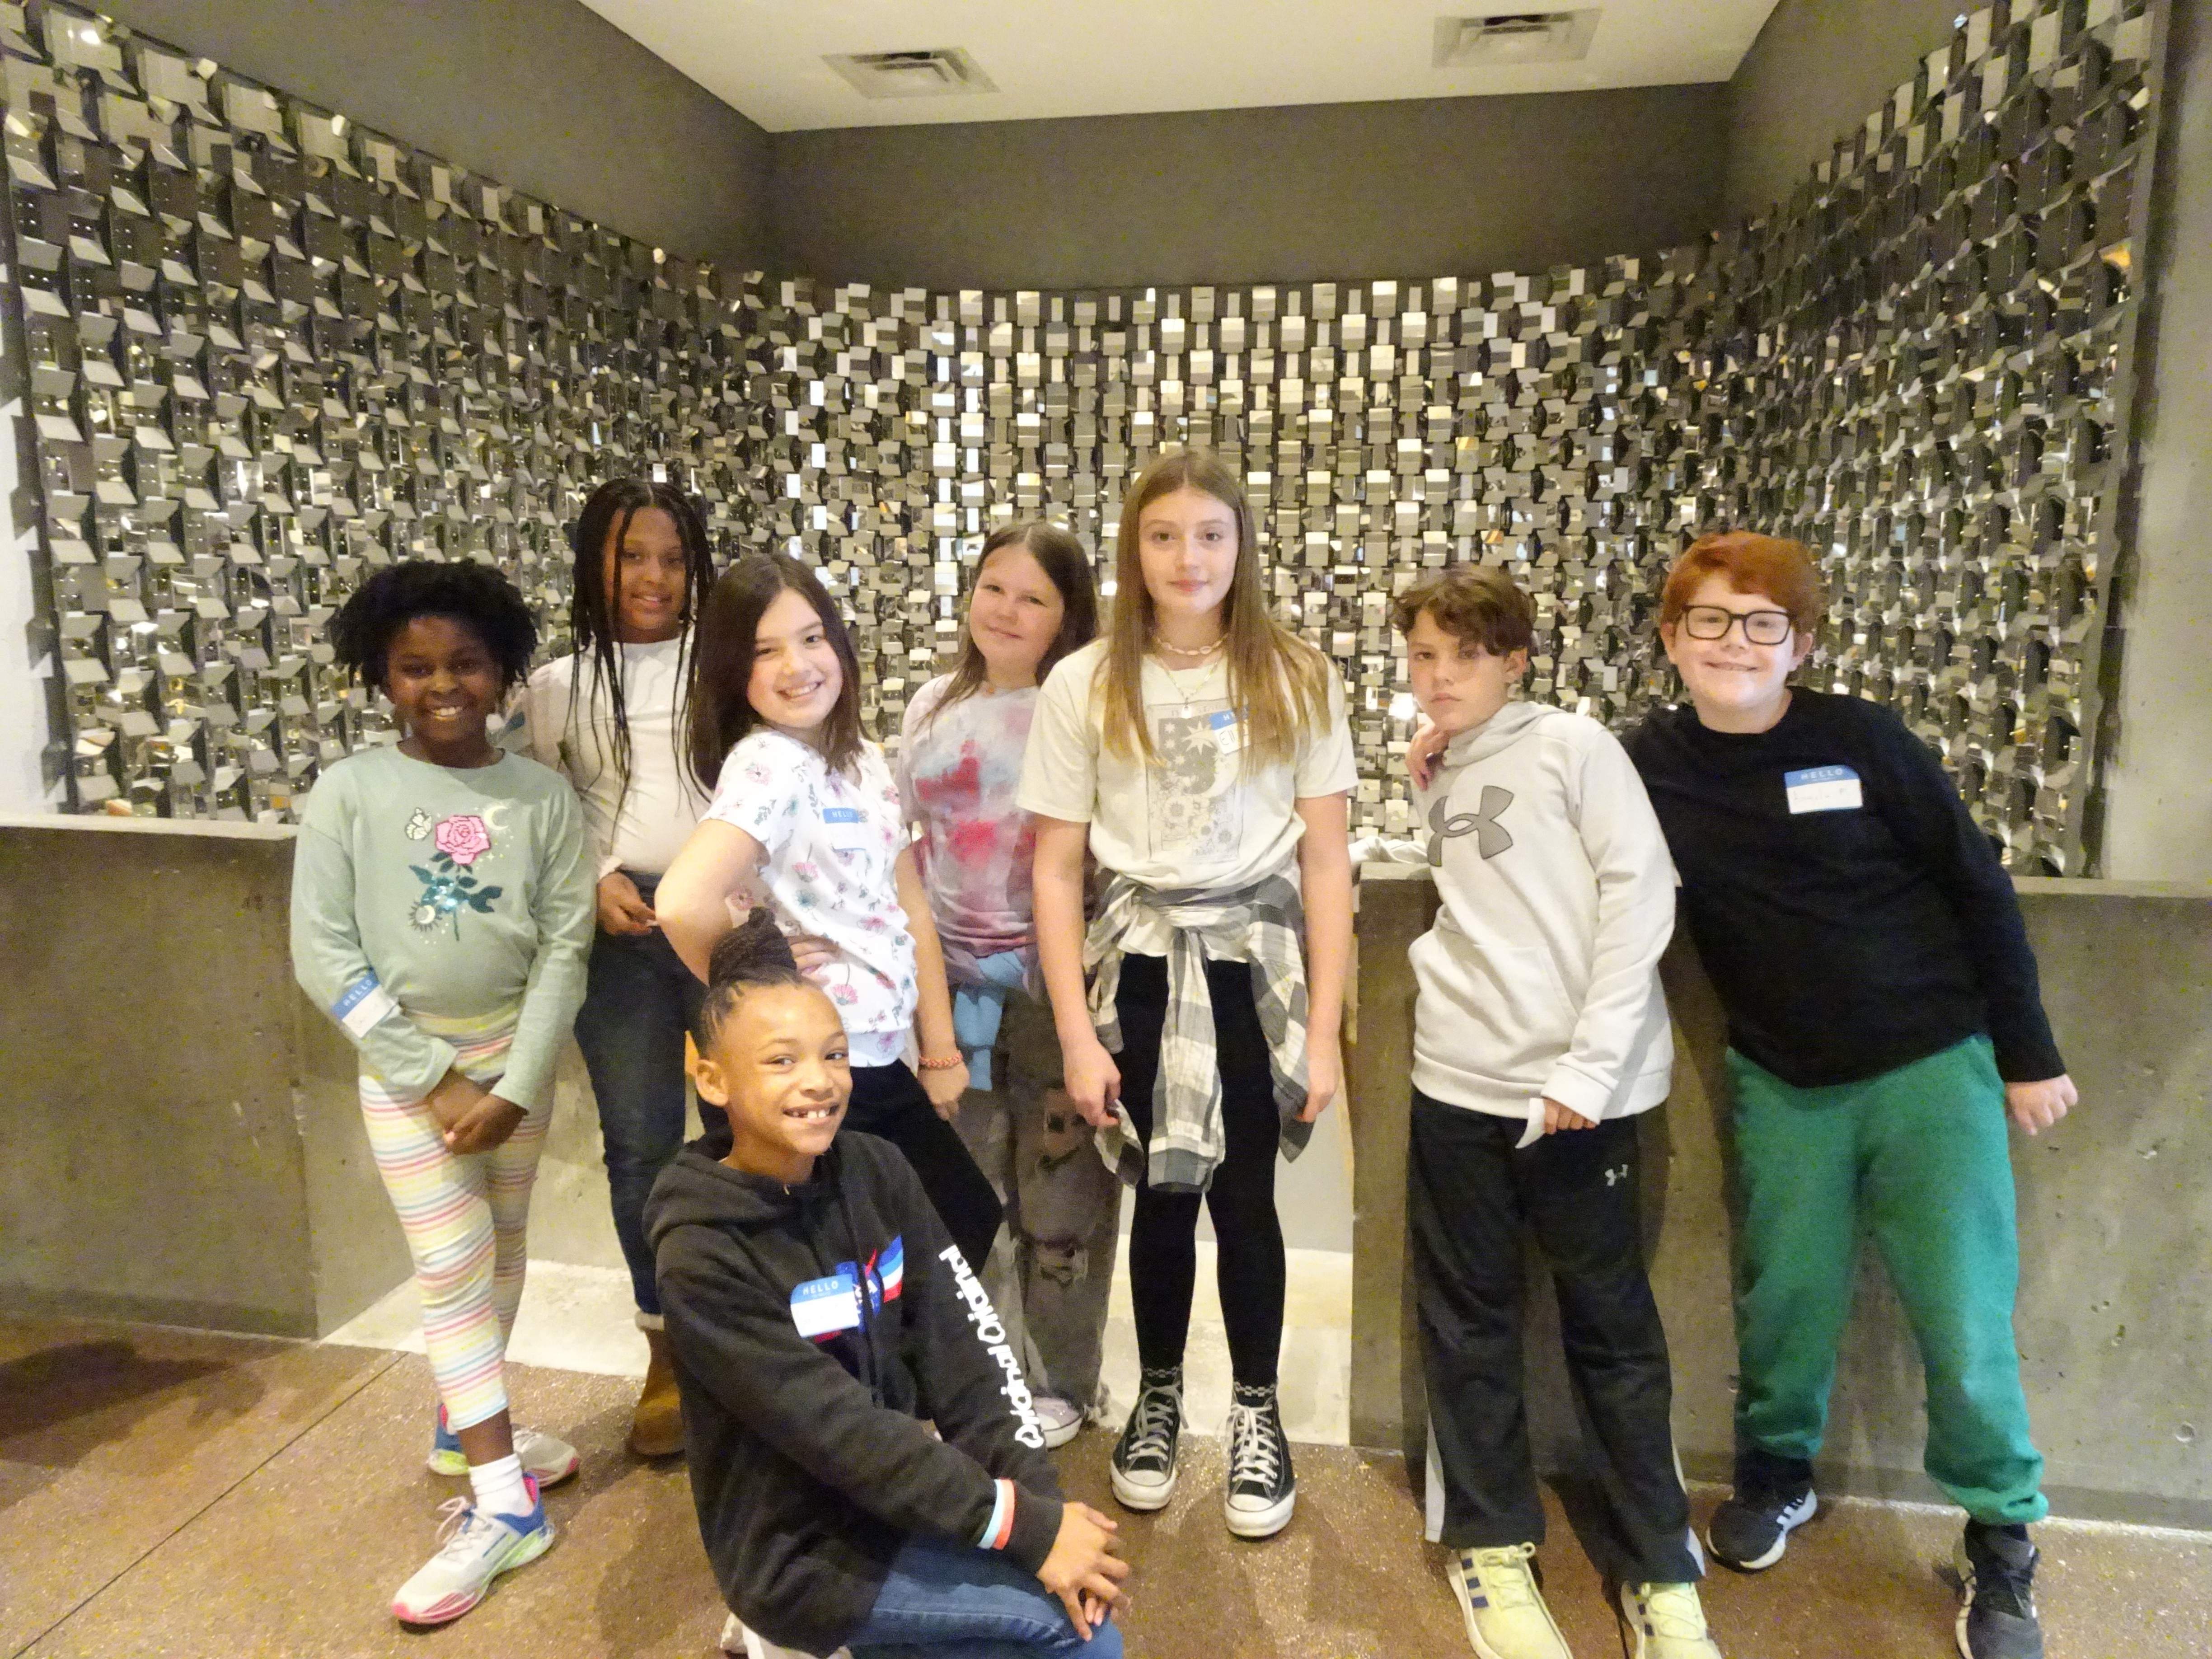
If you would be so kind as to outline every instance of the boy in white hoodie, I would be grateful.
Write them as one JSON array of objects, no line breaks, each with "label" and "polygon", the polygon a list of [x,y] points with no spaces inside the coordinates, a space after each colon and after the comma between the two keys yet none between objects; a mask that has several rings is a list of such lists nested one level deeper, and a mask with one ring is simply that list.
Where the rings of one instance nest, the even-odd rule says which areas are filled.
[{"label": "boy in white hoodie", "polygon": [[1635,1659],[1716,1659],[1694,1585],[1702,1573],[1673,1450],[1666,1340],[1641,1255],[1637,1201],[1637,1116],[1669,1093],[1673,1043],[1656,964],[1673,930],[1674,876],[1661,829],[1626,753],[1604,726],[1583,715],[1510,699],[1528,665],[1534,623],[1531,601],[1500,569],[1462,566],[1406,592],[1395,605],[1415,699],[1445,747],[1428,783],[1414,794],[1442,902],[1436,924],[1411,951],[1418,985],[1407,1207],[1430,1413],[1427,1534],[1455,1552],[1449,1577],[1482,1659],[1569,1659],[1530,1568],[1545,1527],[1522,1398],[1522,1243],[1532,1234],[1553,1273],[1568,1370],[1590,1431],[1590,1458],[1608,1503],[1613,1558],[1596,1564],[1615,1582],[1625,1634]]}]

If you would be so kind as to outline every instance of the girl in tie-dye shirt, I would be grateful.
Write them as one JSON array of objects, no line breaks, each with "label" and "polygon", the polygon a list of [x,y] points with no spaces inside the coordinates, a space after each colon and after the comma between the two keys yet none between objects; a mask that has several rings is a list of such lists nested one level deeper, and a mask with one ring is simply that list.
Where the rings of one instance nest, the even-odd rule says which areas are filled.
[{"label": "girl in tie-dye shirt", "polygon": [[914,847],[952,988],[955,1036],[968,1060],[971,1085],[956,1123],[977,1161],[1008,1201],[1009,1235],[985,1270],[987,1285],[1011,1328],[1022,1331],[1024,1362],[1052,1446],[1066,1443],[1099,1406],[1100,1338],[1116,1241],[1116,1188],[1103,1163],[1088,1149],[1089,1130],[1060,1089],[1061,1063],[1037,975],[1031,902],[1032,820],[1014,802],[1039,682],[1055,662],[1096,635],[1097,603],[1088,558],[1073,536],[1053,525],[1015,523],[985,541],[970,592],[961,658],[954,672],[927,683],[908,704],[896,768],[902,804],[920,833]]}]

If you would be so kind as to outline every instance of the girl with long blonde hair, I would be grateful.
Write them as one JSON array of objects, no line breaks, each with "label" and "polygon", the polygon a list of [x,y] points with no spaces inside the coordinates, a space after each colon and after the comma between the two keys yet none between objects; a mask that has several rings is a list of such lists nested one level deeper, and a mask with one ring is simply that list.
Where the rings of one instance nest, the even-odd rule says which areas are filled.
[{"label": "girl with long blonde hair", "polygon": [[[1176,452],[1152,462],[1130,488],[1118,526],[1116,598],[1108,635],[1054,667],[1039,697],[1018,800],[1036,817],[1035,914],[1040,960],[1064,1057],[1066,1089],[1135,1194],[1129,1263],[1142,1372],[1140,1395],[1112,1455],[1115,1496],[1131,1509],[1158,1510],[1173,1494],[1182,1410],[1182,1368],[1195,1270],[1194,1228],[1202,1199],[1217,1232],[1220,1295],[1235,1379],[1224,1514],[1237,1536],[1268,1537],[1289,1522],[1296,1486],[1275,1392],[1285,1290],[1284,1251],[1273,1185],[1278,1146],[1296,1156],[1340,1082],[1340,1019],[1352,923],[1346,797],[1357,777],[1340,684],[1324,657],[1279,624],[1267,610],[1255,526],[1236,471],[1207,452]],[[1085,927],[1085,854],[1109,877],[1096,921]]]}]

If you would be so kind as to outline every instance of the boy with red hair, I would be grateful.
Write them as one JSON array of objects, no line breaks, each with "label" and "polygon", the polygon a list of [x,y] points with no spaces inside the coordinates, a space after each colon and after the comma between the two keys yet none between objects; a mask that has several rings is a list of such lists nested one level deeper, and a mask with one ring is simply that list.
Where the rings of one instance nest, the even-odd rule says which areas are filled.
[{"label": "boy with red hair", "polygon": [[1815,1513],[1812,1460],[1819,1452],[1862,1222],[1873,1237],[1921,1347],[1928,1395],[1927,1471],[1969,1514],[1958,1558],[1965,1590],[1957,1639],[1966,1659],[2035,1659],[2043,1653],[2027,1525],[2045,1514],[2012,1326],[2019,1264],[2006,1115],[2032,1135],[2055,1123],[2076,1100],[2040,1004],[2038,973],[2008,878],[1930,749],[1880,704],[1789,684],[1811,649],[1824,606],[1814,560],[1801,544],[1743,532],[1701,538],[1679,558],[1664,589],[1660,635],[1691,702],[1650,715],[1626,744],[1668,838],[1691,933],[1726,1012],[1743,1206],[1736,1310],[1740,1358],[1735,1488],[1708,1533],[1716,1556],[1752,1571],[1779,1560],[1790,1530]]}]

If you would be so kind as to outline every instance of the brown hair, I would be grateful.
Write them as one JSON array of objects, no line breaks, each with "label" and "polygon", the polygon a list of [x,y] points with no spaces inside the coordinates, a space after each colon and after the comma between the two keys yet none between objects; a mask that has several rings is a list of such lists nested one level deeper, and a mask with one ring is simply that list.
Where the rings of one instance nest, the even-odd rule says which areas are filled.
[{"label": "brown hair", "polygon": [[1394,622],[1399,632],[1407,635],[1425,611],[1444,632],[1464,643],[1474,643],[1498,658],[1533,648],[1535,612],[1530,596],[1498,568],[1462,563],[1404,592],[1394,603]]},{"label": "brown hair", "polygon": [[781,592],[796,592],[813,608],[840,663],[842,681],[836,702],[824,723],[823,752],[831,771],[848,771],[859,759],[863,738],[860,712],[860,665],[849,635],[825,590],[809,567],[787,555],[763,552],[747,555],[726,571],[710,589],[699,613],[688,690],[688,758],[696,778],[711,793],[731,747],[763,723],[748,696],[761,617]]},{"label": "brown hair", "polygon": [[[969,604],[994,553],[1012,545],[1030,552],[1057,590],[1064,605],[1060,629],[1039,660],[1036,672],[1039,684],[1061,659],[1096,638],[1098,630],[1097,589],[1089,561],[1078,538],[1064,527],[1040,520],[1011,522],[994,532],[985,540],[969,584]],[[945,693],[927,712],[931,722],[954,703],[979,691],[988,680],[988,665],[963,618],[962,653]]]},{"label": "brown hair", "polygon": [[1737,593],[1765,597],[1787,613],[1796,633],[1813,633],[1826,613],[1826,599],[1817,566],[1807,547],[1798,542],[1744,530],[1711,532],[1698,538],[1678,557],[1667,579],[1662,597],[1662,626],[1675,626],[1707,577],[1721,575]]},{"label": "brown hair", "polygon": [[1236,471],[1210,450],[1182,450],[1155,459],[1133,483],[1123,502],[1117,534],[1116,583],[1102,685],[1104,745],[1117,755],[1158,762],[1142,709],[1142,669],[1155,624],[1154,605],[1143,576],[1139,523],[1145,507],[1183,488],[1200,491],[1231,507],[1237,526],[1238,544],[1231,586],[1221,607],[1230,702],[1245,734],[1243,754],[1261,762],[1289,763],[1306,734],[1323,727],[1329,718],[1330,665],[1322,653],[1280,624],[1269,611],[1260,572],[1255,528]]}]

